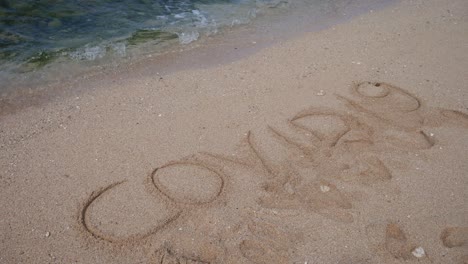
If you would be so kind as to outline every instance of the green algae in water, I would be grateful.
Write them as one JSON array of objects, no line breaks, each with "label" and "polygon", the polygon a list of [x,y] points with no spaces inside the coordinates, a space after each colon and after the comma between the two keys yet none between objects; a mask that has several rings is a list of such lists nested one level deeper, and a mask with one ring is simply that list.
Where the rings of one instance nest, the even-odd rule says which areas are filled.
[{"label": "green algae in water", "polygon": [[159,42],[161,42],[176,39],[178,38],[177,34],[163,31],[159,30],[137,30],[132,36],[127,39],[128,44],[131,45],[136,45],[156,40]]},{"label": "green algae in water", "polygon": [[27,64],[33,68],[40,68],[51,62],[57,58],[59,54],[57,53],[59,52],[50,52],[42,51],[31,57],[27,62]]},{"label": "green algae in water", "polygon": [[11,51],[3,51],[5,52],[0,52],[0,60],[7,60],[12,59],[18,55],[15,52]]},{"label": "green algae in water", "polygon": [[62,21],[61,23],[60,19],[55,18],[49,22],[48,25],[50,27],[54,27],[56,28],[62,26]]},{"label": "green algae in water", "polygon": [[0,48],[2,48],[17,44],[18,44],[22,41],[24,41],[24,39],[17,35],[10,32],[2,32],[0,29]]},{"label": "green algae in water", "polygon": [[[250,11],[254,12],[258,2],[273,0],[110,0],[0,0],[0,68],[0,74],[5,69],[12,70],[16,67],[32,69],[40,68],[58,59],[84,61],[107,57],[111,59],[128,57],[146,53],[150,51],[157,51],[161,47],[177,44],[177,39],[185,34],[209,34],[224,26],[232,26],[233,22],[248,20],[251,16]],[[197,38],[188,41],[180,41],[183,45]],[[59,52],[65,48],[68,52]],[[132,52],[126,53],[127,47]]]}]

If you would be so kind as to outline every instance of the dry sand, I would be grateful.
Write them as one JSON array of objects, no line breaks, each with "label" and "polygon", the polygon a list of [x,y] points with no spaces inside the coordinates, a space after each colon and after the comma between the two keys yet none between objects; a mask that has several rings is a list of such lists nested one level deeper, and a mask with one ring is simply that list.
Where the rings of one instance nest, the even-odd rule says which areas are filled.
[{"label": "dry sand", "polygon": [[404,1],[381,11],[370,13],[321,32],[310,33],[266,49],[238,61],[202,70],[186,70],[163,76],[155,74],[129,78],[109,75],[85,85],[92,86],[87,92],[0,117],[1,263],[468,263],[468,207],[467,203],[468,143],[468,3],[464,0],[442,1]]}]

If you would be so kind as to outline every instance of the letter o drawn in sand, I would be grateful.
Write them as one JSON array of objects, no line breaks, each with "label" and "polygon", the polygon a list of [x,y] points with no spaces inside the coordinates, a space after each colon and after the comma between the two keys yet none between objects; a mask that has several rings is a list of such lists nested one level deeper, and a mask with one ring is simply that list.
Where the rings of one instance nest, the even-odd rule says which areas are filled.
[{"label": "letter o drawn in sand", "polygon": [[357,84],[353,86],[353,91],[364,100],[357,104],[358,107],[366,109],[367,111],[372,110],[372,112],[383,114],[407,113],[418,110],[421,106],[421,102],[418,98],[406,91],[396,86],[382,82],[369,82],[365,81]]},{"label": "letter o drawn in sand", "polygon": [[214,201],[221,193],[224,187],[224,180],[220,173],[201,164],[187,163],[171,163],[154,170],[151,176],[154,186],[165,196],[177,203],[197,205],[198,204],[205,204]]},{"label": "letter o drawn in sand", "polygon": [[359,84],[356,88],[356,92],[362,96],[364,97],[375,98],[381,98],[385,97],[390,94],[390,89],[388,88],[386,84],[375,82],[377,83],[368,82],[364,82]]}]

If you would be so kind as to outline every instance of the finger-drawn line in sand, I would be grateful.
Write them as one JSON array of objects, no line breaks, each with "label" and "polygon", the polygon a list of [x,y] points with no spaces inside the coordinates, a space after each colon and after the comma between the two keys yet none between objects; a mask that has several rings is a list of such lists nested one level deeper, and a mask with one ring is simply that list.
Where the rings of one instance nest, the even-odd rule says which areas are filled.
[{"label": "finger-drawn line in sand", "polygon": [[[352,94],[360,99],[353,99],[340,95],[336,95],[337,99],[343,101],[346,106],[358,113],[363,114],[362,118],[371,118],[380,121],[379,126],[383,129],[387,128],[385,125],[393,127],[397,127],[406,131],[421,130],[421,126],[436,127],[449,124],[468,128],[468,115],[459,111],[444,109],[436,109],[423,106],[422,102],[417,97],[401,88],[387,83],[371,82],[363,82],[355,84],[352,88]],[[378,96],[373,96],[361,91],[364,89],[371,89],[373,88],[386,89]]]},{"label": "finger-drawn line in sand", "polygon": [[165,247],[165,248],[158,250],[154,256],[153,255],[151,263],[164,264],[210,264],[210,262],[204,261],[200,259],[197,259],[179,255],[173,252],[169,249]]},{"label": "finger-drawn line in sand", "polygon": [[396,259],[407,260],[426,257],[426,254],[424,250],[421,246],[416,244],[408,238],[408,235],[404,231],[400,225],[394,222],[390,222],[386,224],[372,224],[366,227],[366,231],[369,241],[368,241],[370,246],[373,250],[382,252],[389,257]]},{"label": "finger-drawn line in sand", "polygon": [[[400,128],[401,129],[412,130],[416,128],[414,127],[419,127],[424,122],[420,116],[416,114],[407,113],[401,112],[398,114],[390,112],[386,112],[393,114],[379,113],[375,112],[363,106],[354,100],[344,96],[336,95],[336,97],[345,103],[347,107],[348,107],[359,113],[363,114],[368,117],[372,118],[381,122],[384,124]],[[407,122],[401,122],[403,114],[404,115],[403,120],[408,119],[412,119]]]},{"label": "finger-drawn line in sand", "polygon": [[309,156],[312,158],[313,157],[313,153],[319,150],[319,148],[315,146],[312,142],[301,143],[300,140],[293,138],[289,136],[277,129],[272,127],[273,126],[268,126],[268,128],[272,133],[275,136],[279,138],[289,145],[291,145],[302,151],[305,155]]},{"label": "finger-drawn line in sand", "polygon": [[[364,97],[377,98],[381,98],[385,97],[390,94],[390,89],[386,86],[388,85],[383,85],[379,82],[375,83],[368,82],[364,82],[353,86],[353,90],[358,94]],[[369,85],[370,86],[374,85],[373,89],[369,89]],[[381,89],[375,89],[375,87],[379,87]]]},{"label": "finger-drawn line in sand", "polygon": [[271,263],[288,263],[288,259],[283,252],[271,247],[267,244],[254,240],[243,240],[239,246],[243,256],[254,263],[266,263],[264,264]]},{"label": "finger-drawn line in sand", "polygon": [[419,150],[428,149],[432,148],[435,144],[435,139],[426,134],[424,131],[408,132],[403,133],[399,132],[392,134],[395,131],[389,130],[385,132],[383,138],[384,140],[394,146],[403,149],[407,149],[411,150],[412,149]]},{"label": "finger-drawn line in sand", "polygon": [[[353,86],[353,94],[365,99],[358,101],[345,97],[348,107],[355,112],[345,113],[325,108],[311,108],[300,112],[287,122],[291,129],[290,133],[286,133],[270,126],[268,128],[285,146],[299,150],[303,160],[307,161],[324,179],[332,178],[350,183],[354,182],[369,186],[377,183],[391,181],[392,173],[381,159],[372,154],[366,155],[368,153],[385,152],[389,150],[387,144],[406,150],[428,149],[434,146],[436,142],[434,138],[421,129],[421,124],[425,114],[422,104],[418,98],[398,87],[383,83],[362,82]],[[268,189],[276,192],[263,202],[270,205],[275,204],[282,207],[298,207],[298,201],[293,199],[291,193],[297,183],[304,177],[300,176],[290,177],[294,173],[286,166],[275,164],[269,161],[266,155],[255,146],[251,132],[248,132],[246,141],[257,162],[247,163],[218,154],[207,153],[207,155],[232,163],[253,167],[259,164],[271,181],[268,185],[276,184],[287,186]],[[416,121],[410,129],[405,125],[398,125],[400,114],[413,115]],[[271,197],[281,197],[281,202],[265,202],[272,199]],[[324,122],[329,122],[328,130],[322,131]],[[385,111],[378,111],[382,104]],[[373,92],[374,88],[381,89]],[[396,115],[391,114],[396,111]]]},{"label": "finger-drawn line in sand", "polygon": [[460,125],[466,128],[468,128],[468,115],[459,111],[454,110],[442,109],[441,108],[440,112],[442,116],[446,118],[460,126]]},{"label": "finger-drawn line in sand", "polygon": [[[419,110],[421,109],[422,105],[421,101],[415,96],[400,88],[386,83],[361,82],[352,86],[352,94],[358,99],[353,99],[340,95],[334,95],[340,100],[344,102],[347,107],[366,117],[369,117],[384,123],[379,126],[388,125],[402,129],[411,130],[422,125],[424,121]],[[372,89],[382,89],[386,92],[382,92],[379,96],[371,96]]]},{"label": "finger-drawn line in sand", "polygon": [[[295,142],[283,134],[273,130],[277,136],[305,151],[304,152],[305,157],[314,156],[314,160],[316,165],[316,170],[321,172],[323,176],[341,179],[348,178],[353,178],[359,182],[367,184],[373,183],[377,180],[388,180],[392,177],[389,170],[379,158],[371,156],[365,156],[361,153],[369,152],[376,142],[374,129],[363,123],[352,115],[339,113],[328,110],[327,115],[338,118],[343,121],[344,126],[341,131],[328,136],[328,143],[325,135],[321,136],[323,144],[318,146],[313,150],[314,154],[310,154],[310,148]],[[309,109],[308,112],[304,112],[292,120],[293,124],[298,126],[309,132],[315,132],[294,122],[301,118],[316,117],[315,112],[322,116],[324,112],[316,109]],[[340,168],[334,166],[338,162],[344,162]],[[362,167],[363,169],[359,171],[349,169],[354,168]],[[356,177],[350,177],[351,170]],[[347,174],[347,178],[339,176]],[[343,159],[348,156],[347,162]],[[359,164],[363,166],[356,166]]]},{"label": "finger-drawn line in sand", "polygon": [[291,250],[295,242],[302,240],[302,238],[281,229],[275,224],[263,221],[252,221],[246,225],[250,234],[247,238],[243,239],[239,245],[239,249],[243,257],[255,263],[291,263],[289,251]]},{"label": "finger-drawn line in sand", "polygon": [[[219,172],[202,164],[182,162],[173,162],[155,169],[151,174],[151,181],[157,190],[171,200],[177,203],[194,205],[197,204],[206,204],[212,202],[220,195],[224,188],[225,183],[224,178]],[[179,180],[178,185],[172,187],[165,184],[163,179],[161,179],[161,174],[166,174],[167,180],[173,180],[176,175],[191,173],[190,178],[186,178],[184,183],[183,179]],[[193,188],[203,186],[204,189],[208,184],[214,182],[214,185],[210,191],[203,197],[196,197],[200,195],[200,191],[195,194]],[[186,181],[193,181],[195,177],[193,176],[199,176],[199,178],[208,177],[213,179],[204,182],[206,184],[200,183],[200,178],[198,184]],[[189,172],[186,169],[183,173],[179,173],[175,170],[182,167],[190,167]],[[183,184],[191,184],[184,190],[179,190]],[[168,170],[170,173],[163,173]],[[194,172],[198,170],[198,175]]]},{"label": "finger-drawn line in sand", "polygon": [[[359,132],[348,139],[341,140],[341,144],[346,146],[346,148],[336,148],[336,144],[327,145],[320,147],[310,147],[296,141],[289,136],[285,135],[273,128],[270,128],[274,135],[283,140],[287,144],[291,145],[301,150],[305,159],[309,159],[315,167],[316,171],[320,172],[325,178],[334,178],[347,181],[352,180],[368,185],[380,181],[386,181],[392,178],[391,172],[380,159],[374,156],[365,156],[351,153],[350,158],[345,163],[343,159],[345,152],[349,152],[349,145],[359,144],[368,146],[373,144],[372,140],[368,138],[374,133],[369,128],[361,126],[357,121],[352,127],[359,128]],[[332,166],[339,162],[343,162],[342,166],[337,169]],[[352,167],[360,167],[360,170],[351,170]],[[345,133],[340,133],[344,135],[352,130],[347,128]],[[341,156],[340,160],[335,156]]]},{"label": "finger-drawn line in sand", "polygon": [[324,167],[323,175],[327,175],[327,177],[336,178],[345,182],[353,182],[368,186],[379,183],[386,182],[390,181],[393,177],[391,172],[385,164],[377,157],[370,155],[362,155],[358,156],[352,157],[350,159],[341,161],[344,163],[341,168],[335,169],[328,166]]},{"label": "finger-drawn line in sand", "polygon": [[[392,111],[399,110],[399,112],[407,113],[412,112],[417,110],[422,106],[421,101],[417,97],[410,93],[404,90],[399,87],[386,83],[378,82],[362,82],[356,84],[352,86],[354,94],[358,95],[364,100],[363,102],[374,108],[377,106],[386,112],[391,109]],[[400,96],[400,99],[394,99],[399,96]],[[385,100],[389,100],[390,102],[385,102]]]},{"label": "finger-drawn line in sand", "polygon": [[353,215],[346,210],[352,209],[352,204],[347,196],[342,193],[336,186],[330,182],[323,180],[315,180],[302,185],[300,182],[294,183],[289,182],[281,186],[275,184],[266,186],[266,189],[270,194],[260,200],[260,205],[267,208],[285,209],[308,210],[332,220],[347,223],[353,222]]},{"label": "finger-drawn line in sand", "polygon": [[[295,131],[302,134],[307,133],[313,134],[320,140],[318,143],[314,142],[315,152],[324,158],[330,158],[332,150],[339,145],[346,145],[359,144],[370,145],[374,144],[373,138],[374,136],[374,128],[362,122],[356,117],[350,114],[340,112],[325,108],[310,108],[301,112],[289,121],[289,123],[293,128],[297,128]],[[324,129],[321,120],[313,120],[322,117],[327,117],[335,121],[328,125],[328,131],[319,132]],[[275,133],[286,141],[292,142],[284,133],[279,133],[273,129]],[[295,145],[300,147],[308,149],[309,147],[295,143]],[[308,120],[309,124],[306,123]]]},{"label": "finger-drawn line in sand", "polygon": [[[183,227],[189,226],[201,234],[212,227],[206,223],[190,222],[191,217],[198,213],[198,219],[207,222],[210,214],[223,209],[223,214],[232,209],[227,205],[231,198],[226,194],[228,176],[223,167],[241,168],[253,172],[261,183],[261,190],[252,197],[260,209],[284,209],[315,214],[334,221],[349,223],[354,221],[352,211],[355,206],[350,194],[341,188],[340,184],[358,184],[368,189],[378,186],[388,187],[393,176],[385,161],[379,154],[394,151],[417,151],[431,149],[437,141],[432,134],[427,133],[427,128],[452,125],[468,128],[468,115],[459,111],[426,107],[416,96],[396,86],[380,82],[361,82],[353,85],[350,97],[337,95],[337,99],[345,104],[346,110],[313,107],[301,111],[285,122],[285,128],[267,126],[270,135],[280,147],[271,152],[265,150],[264,140],[269,138],[256,138],[250,130],[244,139],[240,155],[230,155],[201,152],[197,154],[202,160],[182,160],[168,163],[153,170],[146,179],[158,199],[167,200],[175,209],[175,213],[146,232],[119,238],[103,231],[90,223],[88,212],[98,200],[125,181],[115,183],[94,192],[88,197],[79,215],[79,222],[87,233],[97,239],[115,243],[124,243],[143,240],[161,231],[173,232],[172,222]],[[230,248],[225,252],[234,252],[255,263],[288,263],[292,253],[288,246],[294,243],[289,240],[287,233],[278,231],[278,224],[252,223],[252,216],[234,223],[237,231],[245,227],[247,235],[233,233],[228,236],[238,236],[235,249]],[[384,225],[383,237],[377,244],[394,258],[409,259],[414,257],[414,246],[408,239],[401,227],[394,223]],[[153,258],[159,263],[207,263],[225,259],[222,252],[213,251],[216,256],[208,258],[192,258],[204,254],[186,254],[172,249],[178,238],[173,238]],[[442,232],[441,241],[447,247],[456,247],[466,243],[466,229],[447,229]],[[226,238],[225,232],[207,235],[213,241],[221,241]],[[206,159],[214,159],[215,165],[209,164]],[[181,241],[177,248],[185,248]],[[280,241],[289,241],[285,245]]]},{"label": "finger-drawn line in sand", "polygon": [[407,259],[411,258],[411,252],[414,247],[409,243],[405,233],[403,231],[396,223],[391,223],[387,225],[385,232],[385,240],[384,244],[386,250],[396,258],[400,258]]},{"label": "finger-drawn line in sand", "polygon": [[272,166],[268,160],[267,156],[256,145],[250,132],[249,135],[249,144],[252,150],[260,161],[268,175],[269,180],[265,184],[264,188],[270,195],[261,199],[260,204],[265,207],[274,208],[303,209],[310,210],[316,213],[331,219],[344,222],[353,222],[352,215],[341,210],[351,209],[352,206],[347,197],[338,190],[335,185],[325,180],[318,178],[308,178],[301,177],[299,173],[286,163],[279,166]]},{"label": "finger-drawn line in sand", "polygon": [[86,232],[90,234],[93,237],[97,239],[113,243],[117,243],[134,242],[144,239],[154,234],[160,230],[165,228],[169,224],[174,221],[180,216],[180,212],[178,212],[161,223],[152,228],[144,233],[131,235],[124,238],[117,238],[110,234],[107,234],[99,230],[99,228],[95,227],[89,223],[88,214],[89,209],[92,207],[93,203],[99,199],[108,192],[112,189],[126,182],[127,181],[121,181],[109,185],[103,188],[93,192],[89,196],[80,212],[79,217],[79,222]]},{"label": "finger-drawn line in sand", "polygon": [[[327,141],[327,144],[331,147],[335,146],[340,139],[342,137],[352,129],[351,126],[352,126],[350,118],[348,117],[326,109],[309,109],[300,113],[291,119],[290,122],[294,125],[304,130],[309,132],[321,141]],[[315,128],[310,128],[306,125],[299,122],[301,119],[305,119],[307,118],[326,118],[333,119],[329,121],[334,122],[335,129],[331,131],[319,132],[320,127],[318,126]],[[319,120],[322,127],[326,120]],[[343,124],[339,124],[340,121]],[[339,120],[339,122],[335,121]]]},{"label": "finger-drawn line in sand", "polygon": [[463,246],[468,245],[468,227],[449,227],[444,229],[441,233],[440,238],[444,246],[448,248],[458,247],[462,247]]},{"label": "finger-drawn line in sand", "polygon": [[220,160],[225,161],[229,163],[240,165],[244,167],[250,167],[253,165],[249,163],[235,158],[236,157],[232,157],[225,155],[208,152],[199,152],[199,154],[214,158]]}]

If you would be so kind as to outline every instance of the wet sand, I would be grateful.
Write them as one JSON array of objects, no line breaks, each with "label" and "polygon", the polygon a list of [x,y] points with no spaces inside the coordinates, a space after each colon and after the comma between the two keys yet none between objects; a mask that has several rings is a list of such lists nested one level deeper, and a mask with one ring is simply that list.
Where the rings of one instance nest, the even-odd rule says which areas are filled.
[{"label": "wet sand", "polygon": [[468,235],[467,181],[468,117],[468,33],[468,4],[463,0],[443,1],[405,1],[380,11],[374,11],[332,28],[284,41],[238,61],[202,69],[150,74],[141,67],[129,68],[132,77],[111,74],[93,82],[84,82],[85,92],[0,117],[0,168],[1,208],[0,263],[11,263],[467,263]]}]

